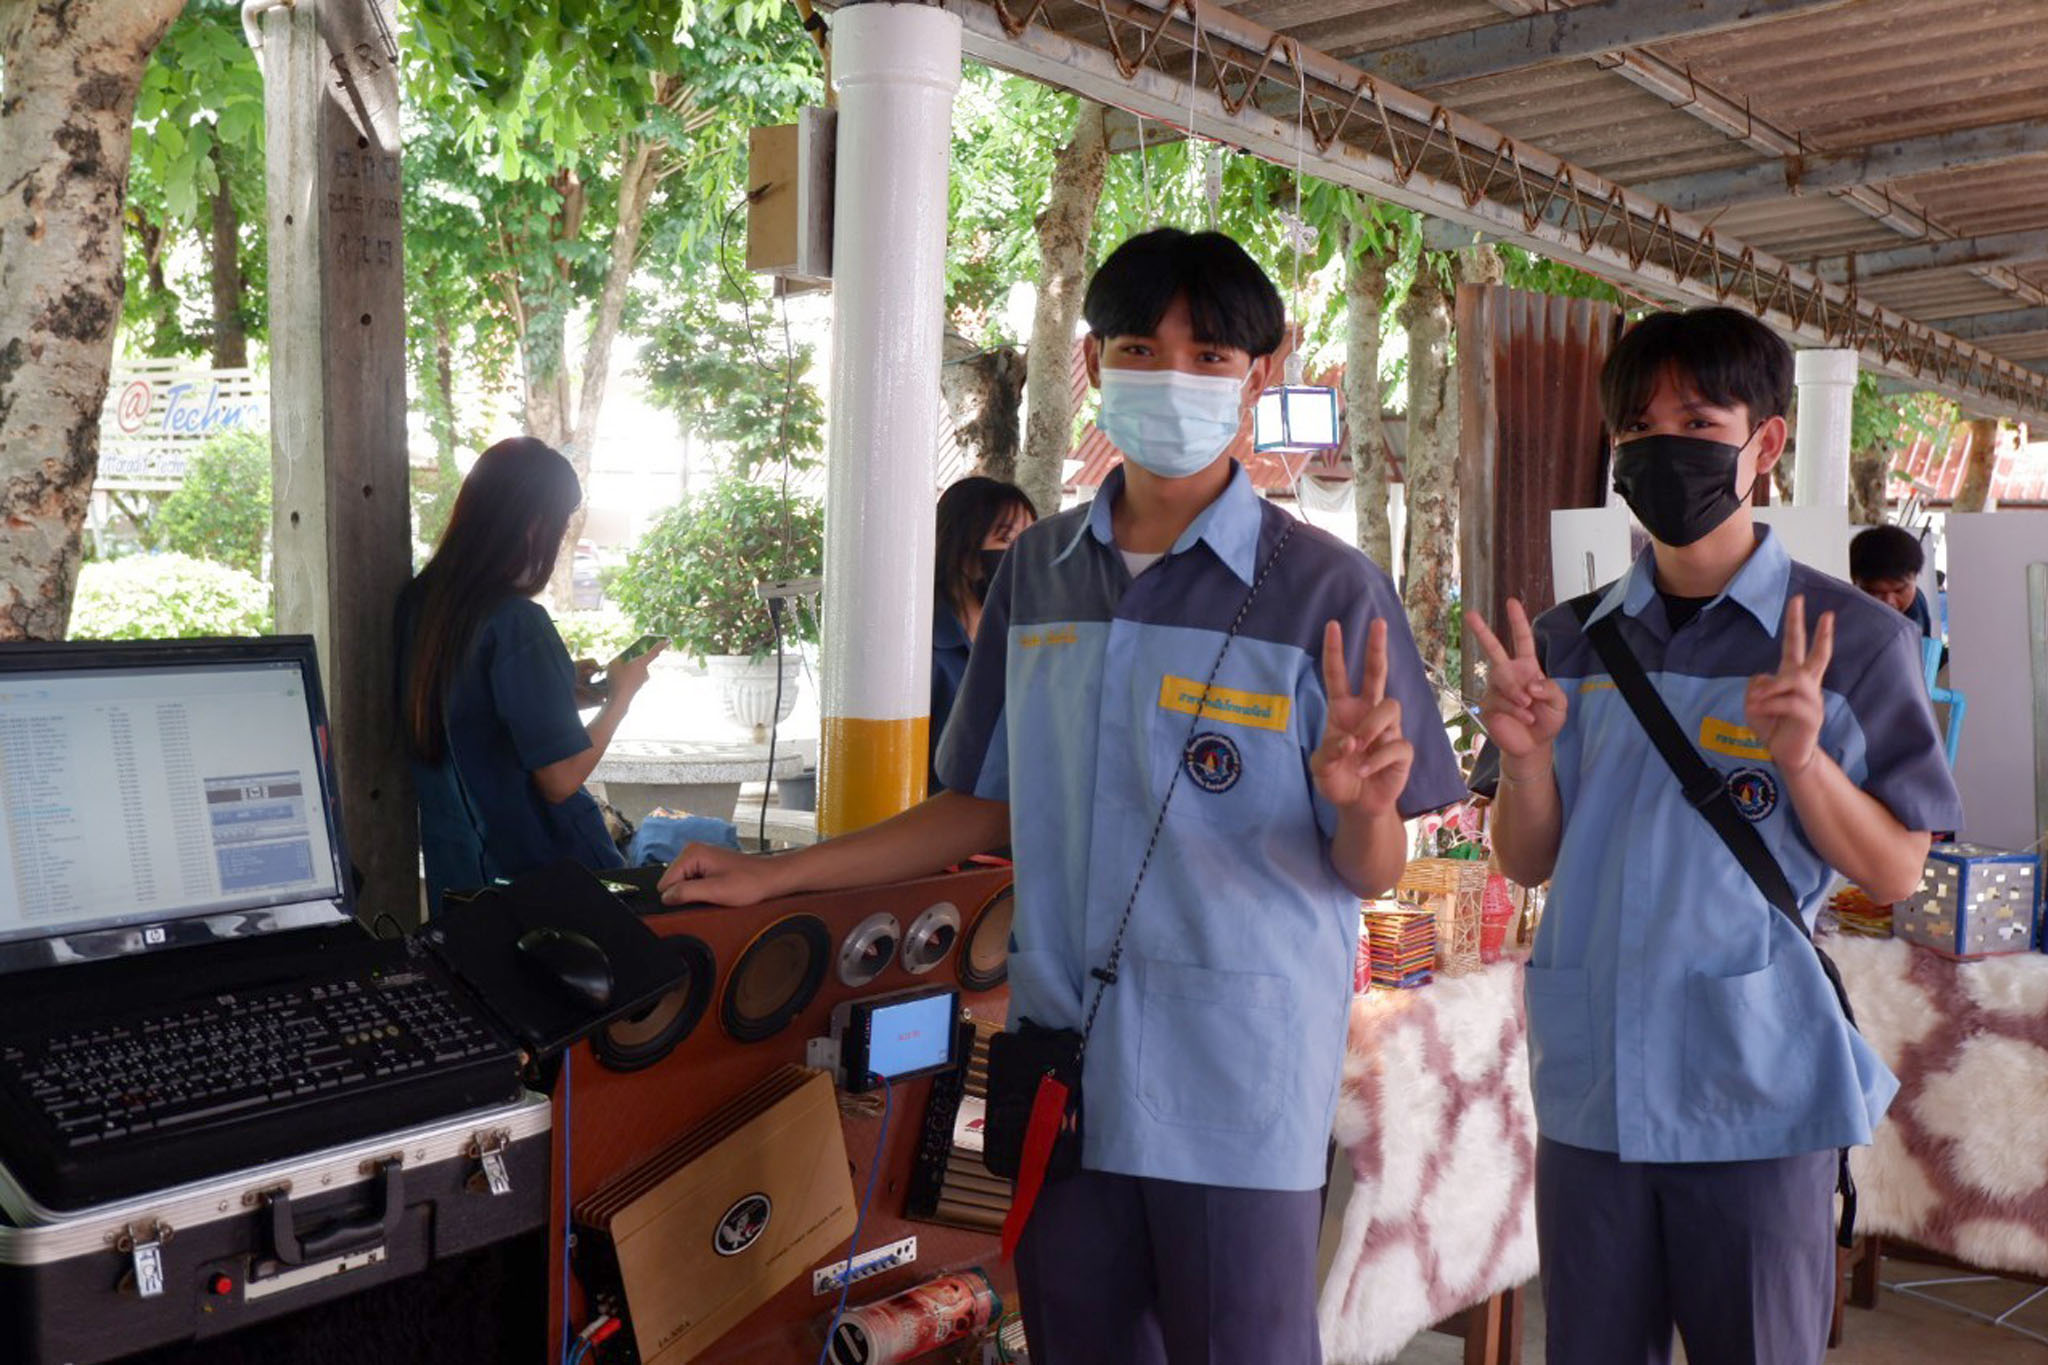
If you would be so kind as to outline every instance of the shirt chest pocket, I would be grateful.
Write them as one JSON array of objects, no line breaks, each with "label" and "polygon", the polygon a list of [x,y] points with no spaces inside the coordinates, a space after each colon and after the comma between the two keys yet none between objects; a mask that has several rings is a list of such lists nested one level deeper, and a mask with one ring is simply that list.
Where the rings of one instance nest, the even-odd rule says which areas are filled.
[{"label": "shirt chest pocket", "polygon": [[1211,707],[1198,720],[1192,713],[1161,706],[1150,717],[1147,739],[1149,774],[1155,799],[1163,798],[1178,773],[1172,796],[1172,821],[1197,818],[1236,830],[1271,820],[1289,784],[1301,785],[1304,759],[1289,729],[1233,722]]}]

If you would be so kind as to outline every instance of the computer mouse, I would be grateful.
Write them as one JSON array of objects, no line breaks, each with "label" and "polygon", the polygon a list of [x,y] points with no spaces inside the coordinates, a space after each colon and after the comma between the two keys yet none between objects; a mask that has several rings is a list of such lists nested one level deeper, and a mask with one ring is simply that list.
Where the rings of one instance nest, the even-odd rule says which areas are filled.
[{"label": "computer mouse", "polygon": [[552,926],[542,926],[527,931],[517,940],[517,952],[526,969],[544,979],[576,1004],[596,1008],[607,1006],[612,996],[613,978],[607,954],[595,941],[578,931]]}]

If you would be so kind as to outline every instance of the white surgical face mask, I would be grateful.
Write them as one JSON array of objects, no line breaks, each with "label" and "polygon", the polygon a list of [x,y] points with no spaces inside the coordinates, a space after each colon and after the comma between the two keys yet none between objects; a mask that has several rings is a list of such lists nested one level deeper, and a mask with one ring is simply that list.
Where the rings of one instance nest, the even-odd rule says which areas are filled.
[{"label": "white surgical face mask", "polygon": [[1242,426],[1243,381],[1234,377],[1197,375],[1178,370],[1125,370],[1104,367],[1100,372],[1101,392],[1098,426],[1130,460],[1161,478],[1185,478],[1205,470],[1223,453]]}]

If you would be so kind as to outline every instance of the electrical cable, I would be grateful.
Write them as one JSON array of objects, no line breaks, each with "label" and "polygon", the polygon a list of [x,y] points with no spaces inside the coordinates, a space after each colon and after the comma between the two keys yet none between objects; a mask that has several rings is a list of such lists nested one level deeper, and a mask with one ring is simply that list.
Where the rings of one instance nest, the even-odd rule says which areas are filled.
[{"label": "electrical cable", "polygon": [[561,1317],[561,1346],[558,1358],[568,1365],[576,1365],[570,1354],[569,1304],[571,1283],[570,1255],[573,1243],[572,1226],[572,1163],[573,1109],[572,1054],[565,1050],[562,1056],[563,1115],[562,1120],[563,1172],[562,1184],[563,1210],[562,1254],[563,1258],[560,1307]]},{"label": "electrical cable", "polygon": [[883,1091],[884,1103],[881,1127],[876,1142],[875,1152],[846,1259],[846,1269],[839,1300],[827,1329],[817,1365],[827,1365],[832,1348],[834,1334],[844,1314],[852,1282],[862,1228],[870,1206],[877,1176],[882,1165],[893,1108],[893,1092],[888,1076],[880,1076]]},{"label": "electrical cable", "polygon": [[1189,85],[1190,93],[1185,145],[1189,170],[1190,197],[1199,203],[1203,197],[1201,190],[1196,131],[1196,105],[1198,90],[1200,29],[1199,17],[1192,0],[1184,0],[1190,25],[1190,72]]},{"label": "electrical cable", "polygon": [[[781,466],[780,498],[782,518],[782,546],[786,555],[794,531],[790,486],[792,462],[788,431],[796,383],[793,337],[789,320],[786,294],[776,299],[784,344],[784,388],[777,423],[777,443]],[[742,312],[749,348],[755,363],[766,369],[766,358],[753,325],[751,303],[742,279],[733,272],[730,259],[730,226],[741,210],[767,190],[765,184],[747,192],[721,219],[718,259],[723,276]],[[772,597],[767,604],[776,641],[776,701],[770,724],[769,751],[757,835],[765,849],[768,804],[773,783],[784,689],[785,650],[780,617],[781,601]]]},{"label": "electrical cable", "polygon": [[780,716],[784,692],[784,637],[781,624],[783,601],[780,597],[771,597],[767,604],[775,639],[776,677],[776,689],[769,736],[767,774],[762,794],[757,836],[764,852],[767,844],[766,832],[769,792],[774,780]]}]

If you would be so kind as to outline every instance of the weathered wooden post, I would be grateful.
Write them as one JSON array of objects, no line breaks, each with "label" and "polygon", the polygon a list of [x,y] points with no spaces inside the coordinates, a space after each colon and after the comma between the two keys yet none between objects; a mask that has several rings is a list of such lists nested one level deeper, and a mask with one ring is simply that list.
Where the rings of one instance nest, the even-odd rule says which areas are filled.
[{"label": "weathered wooden post", "polygon": [[343,819],[366,913],[387,911],[410,923],[419,903],[414,799],[393,708],[393,607],[411,569],[404,352],[398,51],[388,0],[298,0],[265,8],[254,18],[265,78],[270,255],[271,389],[274,466],[274,577],[279,631],[311,634],[318,640],[341,786]]}]

